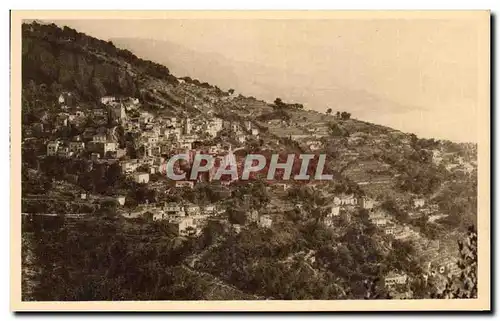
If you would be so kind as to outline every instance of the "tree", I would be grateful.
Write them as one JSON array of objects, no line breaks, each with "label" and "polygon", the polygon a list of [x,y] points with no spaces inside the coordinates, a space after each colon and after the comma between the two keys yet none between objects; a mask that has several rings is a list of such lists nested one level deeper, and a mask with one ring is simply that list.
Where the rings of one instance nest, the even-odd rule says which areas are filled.
[{"label": "tree", "polygon": [[106,171],[105,178],[109,187],[115,187],[116,183],[123,179],[121,171],[121,167],[116,163],[110,164]]},{"label": "tree", "polygon": [[418,141],[418,137],[414,134],[410,134],[410,145],[415,148],[417,149],[418,147],[417,145]]},{"label": "tree", "polygon": [[383,280],[382,279],[378,277],[373,277],[375,278],[369,278],[364,280],[363,282],[364,288],[365,286],[366,291],[364,295],[364,299],[368,300],[371,299],[391,299],[390,295],[387,291],[383,284]]},{"label": "tree", "polygon": [[231,89],[228,90],[228,92],[230,95],[234,94],[235,90],[231,88]]},{"label": "tree", "polygon": [[274,104],[275,106],[279,108],[283,107],[284,104],[281,98],[279,98],[279,97],[275,99]]},{"label": "tree", "polygon": [[328,108],[326,112],[326,114],[330,115],[332,113],[332,109],[330,108]]},{"label": "tree", "polygon": [[244,211],[236,209],[229,209],[228,212],[228,218],[231,223],[236,224],[244,225],[246,222],[246,214]]},{"label": "tree", "polygon": [[403,223],[407,223],[409,220],[409,216],[407,212],[402,210],[397,206],[396,202],[392,199],[387,199],[381,204],[381,208],[383,209],[395,217],[399,222]]},{"label": "tree", "polygon": [[444,291],[435,295],[439,298],[449,299],[456,298],[477,298],[477,232],[475,226],[469,226],[467,236],[464,241],[458,241],[458,245],[460,256],[458,262],[458,267],[462,270],[458,277],[448,276],[447,282]]},{"label": "tree", "polygon": [[351,114],[344,111],[344,112],[341,113],[341,118],[342,120],[346,120],[350,119],[351,115]]},{"label": "tree", "polygon": [[102,202],[99,210],[98,213],[104,216],[112,217],[117,215],[117,202],[113,200],[104,200],[106,201]]}]

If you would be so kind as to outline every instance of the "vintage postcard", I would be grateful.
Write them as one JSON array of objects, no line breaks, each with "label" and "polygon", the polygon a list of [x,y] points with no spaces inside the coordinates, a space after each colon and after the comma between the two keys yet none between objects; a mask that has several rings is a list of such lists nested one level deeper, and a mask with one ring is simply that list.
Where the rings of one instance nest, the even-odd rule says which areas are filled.
[{"label": "vintage postcard", "polygon": [[490,310],[490,11],[248,11],[11,11],[11,310],[22,311],[315,311]]}]

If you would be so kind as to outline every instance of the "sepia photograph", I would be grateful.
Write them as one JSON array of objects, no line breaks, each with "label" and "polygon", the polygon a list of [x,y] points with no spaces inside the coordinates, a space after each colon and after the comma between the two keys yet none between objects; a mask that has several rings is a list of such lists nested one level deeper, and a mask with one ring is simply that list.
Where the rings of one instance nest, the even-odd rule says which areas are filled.
[{"label": "sepia photograph", "polygon": [[18,311],[314,311],[490,310],[490,11],[11,11],[11,310]]}]

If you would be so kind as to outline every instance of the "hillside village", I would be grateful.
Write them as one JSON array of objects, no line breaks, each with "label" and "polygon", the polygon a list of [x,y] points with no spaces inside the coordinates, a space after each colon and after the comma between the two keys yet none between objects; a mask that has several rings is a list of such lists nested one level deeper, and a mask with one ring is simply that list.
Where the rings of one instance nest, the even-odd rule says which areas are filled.
[{"label": "hillside village", "polygon": [[[256,285],[260,269],[294,270],[298,274],[303,273],[310,284],[329,283],[338,285],[324,290],[325,297],[358,297],[363,295],[362,283],[367,275],[382,277],[381,286],[390,298],[416,298],[420,282],[431,283],[442,293],[447,277],[460,275],[456,243],[465,233],[465,227],[475,223],[477,162],[475,145],[419,138],[414,135],[359,120],[346,112],[320,112],[306,109],[300,104],[283,102],[279,97],[272,103],[238,93],[235,89],[224,90],[188,77],[158,77],[128,52],[113,55],[72,29],[34,23],[23,27],[24,38],[31,39],[26,51],[35,51],[40,42],[63,47],[75,43],[83,60],[112,65],[124,87],[113,88],[97,78],[97,67],[89,81],[95,88],[91,94],[81,90],[76,74],[49,76],[42,70],[23,80],[22,168],[23,182],[22,210],[25,223],[35,226],[48,218],[61,219],[76,230],[80,223],[96,217],[110,216],[134,230],[139,238],[148,236],[136,230],[154,228],[173,241],[189,244],[210,239],[206,245],[190,252],[177,262],[196,275],[204,273],[235,291],[267,298],[289,298],[291,294],[268,284],[265,289]],[[334,180],[312,182],[252,180],[212,180],[212,173],[194,180],[173,181],[167,178],[162,167],[173,154],[186,153],[192,157],[200,151],[223,161],[230,155],[257,153],[290,153],[327,154],[327,170],[333,174]],[[177,171],[189,171],[192,159],[178,165]],[[350,272],[334,272],[345,268],[354,270],[355,277],[347,277]],[[236,267],[251,259],[254,254],[258,259],[255,263]],[[362,263],[356,261],[354,252],[359,250]],[[311,296],[305,292],[291,297],[306,298]],[[233,266],[234,271],[222,270],[219,266]],[[343,259],[342,264],[334,260],[335,255]],[[268,256],[277,258],[276,262],[268,262]],[[54,76],[54,83],[46,81]]]}]

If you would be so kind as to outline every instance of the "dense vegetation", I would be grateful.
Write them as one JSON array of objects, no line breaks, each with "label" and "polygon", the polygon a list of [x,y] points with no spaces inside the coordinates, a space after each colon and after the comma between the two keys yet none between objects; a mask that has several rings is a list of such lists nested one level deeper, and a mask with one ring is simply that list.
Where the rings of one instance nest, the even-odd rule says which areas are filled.
[{"label": "dense vegetation", "polygon": [[35,221],[25,223],[23,228],[27,233],[23,237],[31,242],[33,255],[32,262],[39,271],[31,282],[36,284],[28,300],[75,300],[79,301],[94,300],[185,300],[214,299],[218,296],[246,299],[253,298],[234,289],[225,292],[217,288],[214,294],[213,278],[209,278],[192,271],[180,263],[200,245],[193,242],[182,241],[168,235],[160,224],[149,223],[142,220],[130,221],[101,212],[102,217],[62,224],[55,221],[48,225]]}]

